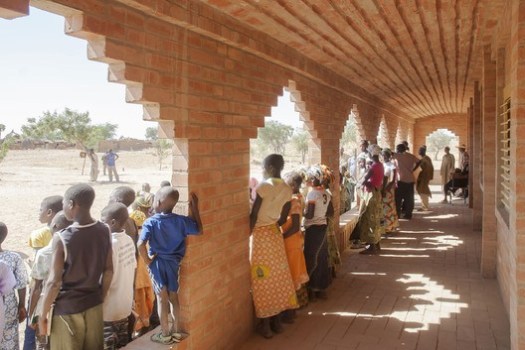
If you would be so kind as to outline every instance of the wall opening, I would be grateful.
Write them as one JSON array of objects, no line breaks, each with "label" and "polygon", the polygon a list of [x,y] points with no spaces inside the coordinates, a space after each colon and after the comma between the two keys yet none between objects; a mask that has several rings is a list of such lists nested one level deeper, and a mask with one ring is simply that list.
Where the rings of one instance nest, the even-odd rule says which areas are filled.
[{"label": "wall opening", "polygon": [[[67,108],[84,118],[90,118],[88,125],[101,127],[93,132],[104,133],[99,142],[88,142],[85,146],[95,148],[98,161],[98,181],[89,182],[96,190],[96,197],[92,212],[93,217],[99,218],[101,209],[107,204],[109,194],[116,186],[127,185],[139,191],[143,182],[149,182],[154,193],[162,180],[172,180],[172,145],[170,140],[158,141],[148,138],[157,138],[157,122],[144,122],[142,105],[126,103],[125,85],[108,83],[108,65],[86,59],[86,41],[64,34],[64,17],[31,7],[31,15],[10,21],[0,21],[0,36],[3,50],[0,56],[0,74],[2,78],[0,93],[5,100],[0,106],[0,115],[7,132],[13,131],[16,139],[0,167],[0,176],[2,183],[1,195],[6,205],[4,220],[13,234],[7,238],[6,247],[31,256],[32,250],[27,245],[26,234],[39,225],[36,215],[42,198],[52,195],[62,195],[71,184],[90,181],[90,159],[80,157],[81,150],[72,142],[66,142],[63,132],[49,132],[41,134],[29,131],[27,127],[41,125],[37,122],[49,111],[50,118],[62,115]],[[109,182],[108,172],[104,177],[102,157],[110,148],[118,153],[116,167],[120,182]],[[108,124],[116,126],[108,130],[104,129]],[[34,118],[34,123],[28,122],[27,118]]]},{"label": "wall opening", "polygon": [[392,146],[390,144],[386,122],[384,116],[382,116],[380,124],[378,131],[377,140],[377,144],[382,148],[391,148]]},{"label": "wall opening", "polygon": [[345,205],[341,202],[340,212],[341,214],[349,210],[355,206],[356,199],[355,190],[355,186],[358,177],[356,159],[360,151],[359,147],[362,140],[361,131],[358,122],[359,113],[355,105],[354,106],[349,115],[340,140],[340,172],[342,176],[342,190],[346,190],[348,193],[348,198]]},{"label": "wall opening", "polygon": [[[459,168],[459,152],[458,148],[459,144],[459,137],[451,131],[447,129],[437,129],[425,137],[425,144],[427,147],[427,154],[432,160],[435,172],[433,182],[440,184],[441,179],[440,172],[442,160],[444,154],[444,148],[448,146],[450,149],[450,153],[455,157],[455,168]],[[413,153],[416,154],[422,145],[414,145],[413,149]]]}]

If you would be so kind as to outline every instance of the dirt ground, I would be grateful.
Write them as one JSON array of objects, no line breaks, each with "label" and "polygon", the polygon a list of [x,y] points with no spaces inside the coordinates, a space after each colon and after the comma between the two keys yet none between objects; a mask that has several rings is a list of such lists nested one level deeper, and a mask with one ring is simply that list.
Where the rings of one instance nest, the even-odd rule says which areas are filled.
[{"label": "dirt ground", "polygon": [[[79,156],[79,150],[51,150],[40,149],[36,150],[18,150],[10,151],[0,166],[0,197],[2,201],[2,210],[0,214],[0,222],[4,222],[10,231],[3,245],[4,249],[17,251],[25,257],[32,256],[31,248],[27,245],[30,232],[42,226],[38,220],[38,214],[41,201],[44,197],[52,195],[63,195],[66,189],[73,184],[89,181],[89,160],[85,165],[84,175],[81,175],[83,160]],[[134,152],[118,152],[120,157],[117,161],[117,170],[120,176],[120,183],[110,182],[107,176],[103,176],[101,166],[98,181],[91,184],[97,192],[92,212],[93,217],[99,219],[101,211],[107,203],[111,191],[116,187],[122,185],[127,185],[139,191],[143,182],[150,182],[153,191],[157,190],[162,180],[171,180],[171,162],[169,158],[163,162],[169,164],[160,171],[157,159],[153,154],[153,149]]]}]

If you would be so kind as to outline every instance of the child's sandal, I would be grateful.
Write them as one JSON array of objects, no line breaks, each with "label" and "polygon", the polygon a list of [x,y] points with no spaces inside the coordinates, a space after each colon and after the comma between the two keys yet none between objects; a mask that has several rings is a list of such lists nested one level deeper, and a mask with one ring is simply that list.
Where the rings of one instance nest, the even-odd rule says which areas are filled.
[{"label": "child's sandal", "polygon": [[170,345],[174,343],[175,342],[173,338],[173,336],[164,336],[163,337],[162,332],[154,334],[150,337],[151,341],[161,344],[166,345]]}]

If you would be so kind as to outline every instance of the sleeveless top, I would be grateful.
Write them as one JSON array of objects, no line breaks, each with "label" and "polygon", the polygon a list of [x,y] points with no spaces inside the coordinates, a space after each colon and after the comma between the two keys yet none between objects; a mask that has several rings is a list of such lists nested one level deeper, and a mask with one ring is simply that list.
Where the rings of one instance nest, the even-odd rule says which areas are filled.
[{"label": "sleeveless top", "polygon": [[64,247],[64,268],[61,288],[55,302],[54,315],[68,315],[82,312],[103,303],[102,288],[102,278],[108,254],[111,248],[111,236],[108,226],[98,221],[85,225],[72,225],[58,233]]}]

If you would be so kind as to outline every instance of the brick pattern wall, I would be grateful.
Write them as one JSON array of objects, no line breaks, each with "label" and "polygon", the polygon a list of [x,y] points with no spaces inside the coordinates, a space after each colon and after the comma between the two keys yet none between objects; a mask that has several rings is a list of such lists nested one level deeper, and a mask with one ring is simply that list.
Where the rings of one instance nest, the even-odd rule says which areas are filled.
[{"label": "brick pattern wall", "polygon": [[426,137],[438,129],[446,129],[454,133],[459,139],[459,143],[466,143],[467,141],[468,122],[466,114],[447,114],[445,115],[438,115],[420,119],[418,119],[414,125],[414,145],[410,146],[415,150],[426,143]]},{"label": "brick pattern wall", "polygon": [[[219,349],[234,348],[254,329],[250,287],[248,214],[249,139],[254,138],[284,87],[290,88],[302,111],[302,115],[319,150],[318,159],[335,169],[339,168],[339,141],[352,106],[358,105],[360,131],[367,139],[375,139],[383,113],[387,125],[400,125],[400,131],[409,138],[412,119],[399,113],[394,107],[385,105],[356,86],[262,33],[256,32],[196,1],[170,2],[161,0],[149,1],[58,0],[34,2],[36,6],[66,16],[66,33],[88,40],[88,58],[109,64],[109,80],[126,84],[126,101],[144,105],[144,119],[159,121],[162,134],[175,139],[172,182],[180,190],[181,203],[177,211],[185,214],[189,190],[199,194],[201,213],[205,231],[203,236],[189,238],[187,254],[182,265],[180,295],[183,325],[193,335],[181,345],[181,349]],[[27,7],[27,1],[13,0],[9,8],[0,1],[0,17],[10,17],[13,8]],[[338,207],[339,201],[336,194],[334,201]]]},{"label": "brick pattern wall", "polygon": [[483,108],[482,139],[483,147],[483,164],[482,162],[483,191],[482,230],[481,272],[483,276],[489,278],[496,278],[496,260],[497,242],[495,206],[496,202],[496,194],[495,189],[497,169],[496,168],[496,154],[498,151],[496,148],[497,117],[496,94],[497,89],[496,82],[496,62],[491,59],[491,49],[488,44],[483,51]]}]

